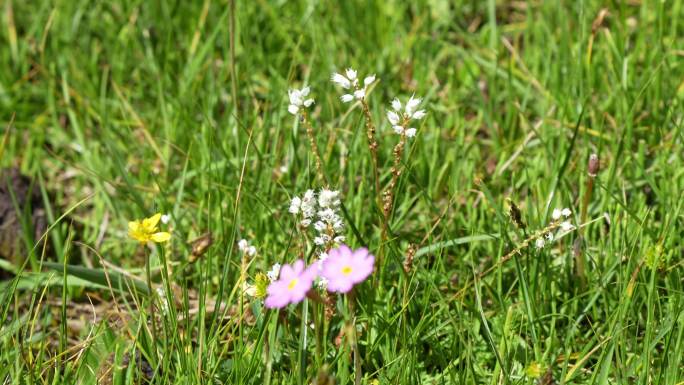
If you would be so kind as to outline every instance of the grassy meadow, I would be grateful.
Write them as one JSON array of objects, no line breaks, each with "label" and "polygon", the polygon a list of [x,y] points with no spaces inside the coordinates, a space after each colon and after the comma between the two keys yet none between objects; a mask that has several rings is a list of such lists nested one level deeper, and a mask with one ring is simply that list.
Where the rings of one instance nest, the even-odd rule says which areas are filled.
[{"label": "grassy meadow", "polygon": [[[445,0],[254,0],[143,1],[139,0],[0,0],[0,384],[401,384],[684,384],[684,0],[569,1]],[[353,249],[365,247],[375,256],[373,273],[346,294],[330,293],[316,285],[301,302],[278,309],[264,307],[264,292],[273,264],[316,263],[319,255],[343,242]],[[340,239],[317,244],[316,231],[290,212],[291,201],[309,191],[339,190]],[[394,97],[404,105],[413,94],[427,114],[410,122],[416,136],[397,132],[387,115]],[[375,73],[363,96],[346,103],[339,99],[348,91],[330,81],[333,73],[346,74],[353,67],[361,79]],[[139,242],[129,236],[129,222],[163,214],[156,230],[171,234],[166,242]],[[313,104],[290,114],[288,90],[309,86]]]}]

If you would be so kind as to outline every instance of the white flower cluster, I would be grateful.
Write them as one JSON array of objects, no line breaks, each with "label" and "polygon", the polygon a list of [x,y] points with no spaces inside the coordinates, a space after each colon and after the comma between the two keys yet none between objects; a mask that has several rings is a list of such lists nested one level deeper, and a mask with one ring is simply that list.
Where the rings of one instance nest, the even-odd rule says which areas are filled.
[{"label": "white flower cluster", "polygon": [[[574,230],[575,226],[568,220],[572,213],[570,209],[568,208],[559,209],[557,208],[552,211],[552,221],[558,221],[562,218],[564,219],[559,225],[561,232],[565,233]],[[548,232],[541,237],[535,240],[535,246],[539,249],[543,248],[546,244],[552,242],[554,238],[554,233]]]},{"label": "white flower cluster", "polygon": [[249,244],[249,243],[246,239],[242,239],[238,241],[238,248],[242,253],[252,257],[256,254],[257,250],[256,250],[255,246]]},{"label": "white flower cluster", "polygon": [[376,79],[375,75],[368,76],[363,79],[363,86],[361,87],[359,83],[359,79],[355,70],[351,68],[347,68],[344,75],[339,73],[332,73],[331,79],[333,82],[346,90],[350,90],[351,93],[344,94],[340,97],[341,101],[345,103],[350,102],[355,99],[362,100],[366,95],[367,87],[373,83]]},{"label": "white flower cluster", "polygon": [[293,197],[290,204],[289,212],[295,215],[301,215],[300,225],[305,228],[310,226],[314,221],[313,226],[317,234],[314,239],[314,243],[320,246],[325,245],[331,242],[340,243],[344,241],[346,237],[339,235],[344,229],[344,224],[339,213],[340,204],[339,191],[323,189],[319,191],[317,198],[314,190],[307,190],[302,198],[297,197]]},{"label": "white flower cluster", "polygon": [[300,90],[296,89],[292,89],[288,90],[289,102],[288,110],[291,114],[296,115],[302,107],[307,108],[311,106],[314,103],[314,99],[310,98],[306,99],[310,91],[310,87],[305,87]]},{"label": "white flower cluster", "polygon": [[391,103],[392,110],[388,111],[387,117],[395,132],[400,135],[406,134],[405,135],[410,138],[415,136],[416,132],[416,128],[406,128],[411,120],[419,120],[426,116],[425,110],[415,110],[421,102],[421,98],[415,98],[413,94],[406,103],[402,111],[402,104],[396,97]]}]

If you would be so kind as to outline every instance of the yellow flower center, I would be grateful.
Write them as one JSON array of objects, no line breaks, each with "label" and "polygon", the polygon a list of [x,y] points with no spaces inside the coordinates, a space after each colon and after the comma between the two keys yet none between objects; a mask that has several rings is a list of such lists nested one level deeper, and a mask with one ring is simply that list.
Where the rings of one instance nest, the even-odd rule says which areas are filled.
[{"label": "yellow flower center", "polygon": [[291,280],[288,286],[288,290],[293,290],[297,284],[298,282],[298,278],[297,280],[296,278]]},{"label": "yellow flower center", "polygon": [[352,268],[350,266],[346,266],[342,269],[342,273],[346,276],[347,276],[352,273]]}]

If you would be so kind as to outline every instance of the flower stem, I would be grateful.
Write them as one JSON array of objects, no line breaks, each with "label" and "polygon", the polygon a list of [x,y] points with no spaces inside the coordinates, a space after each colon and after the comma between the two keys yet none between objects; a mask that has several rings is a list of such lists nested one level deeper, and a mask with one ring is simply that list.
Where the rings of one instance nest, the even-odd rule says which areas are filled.
[{"label": "flower stem", "polygon": [[317,175],[322,183],[327,183],[322,167],[322,162],[319,150],[316,142],[314,133],[312,125],[307,114],[306,110],[302,110],[301,117],[302,115],[302,121],[305,127],[310,144],[312,152],[314,156],[317,173]]},{"label": "flower stem", "polygon": [[364,115],[368,145],[371,156],[375,189],[376,197],[380,208],[381,197],[380,196],[380,187],[377,150],[378,144],[376,137],[376,128],[373,122],[369,107],[365,99],[361,99],[362,108]]},{"label": "flower stem", "polygon": [[355,385],[360,385],[362,378],[361,359],[358,347],[358,338],[356,330],[355,319],[356,321],[354,303],[355,299],[354,290],[349,292],[348,299],[349,314],[348,325],[349,325],[348,330],[350,332],[349,339],[352,350],[353,356],[354,369],[355,379]]},{"label": "flower stem", "polygon": [[154,291],[152,286],[151,271],[151,257],[148,253],[146,256],[146,275],[149,293],[149,310],[151,317],[151,321],[153,341],[151,343],[155,360],[158,358],[156,344],[158,340],[157,338],[156,325],[156,316],[154,306],[154,296],[156,292]]}]

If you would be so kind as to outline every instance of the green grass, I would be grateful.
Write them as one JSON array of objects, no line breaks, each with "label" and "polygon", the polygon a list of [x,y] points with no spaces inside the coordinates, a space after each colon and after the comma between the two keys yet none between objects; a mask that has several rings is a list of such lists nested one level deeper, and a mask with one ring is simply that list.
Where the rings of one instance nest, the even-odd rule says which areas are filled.
[{"label": "green grass", "polygon": [[[684,379],[684,289],[683,284],[684,192],[684,1],[412,1],[236,1],[234,16],[227,1],[4,1],[0,5],[0,121],[6,142],[0,150],[0,167],[18,166],[41,190],[50,228],[43,241],[24,236],[25,254],[1,261],[0,269],[17,273],[0,283],[0,384],[54,384],[140,384],[147,369],[156,384],[310,384],[321,371],[344,383],[391,384],[530,384],[553,380],[560,384],[681,384]],[[316,102],[311,114],[326,177],[342,193],[349,245],[366,246],[383,260],[373,276],[356,290],[354,299],[342,297],[323,337],[309,326],[323,308],[311,299],[278,313],[242,294],[241,269],[249,282],[272,265],[309,255],[287,209],[291,197],[319,187],[305,129],[287,110],[287,88],[310,84]],[[329,81],[330,74],[350,66],[381,79],[367,98],[378,130],[381,187],[391,182],[392,148],[399,141],[384,117],[392,97],[424,96],[428,114],[405,150],[388,239],[383,240],[362,111],[338,100],[342,92]],[[505,259],[528,236],[548,225],[555,207],[571,207],[575,224],[586,214],[586,225],[538,251],[533,245]],[[172,241],[162,246],[142,247],[127,237],[127,222],[159,212],[172,214]],[[145,262],[149,259],[153,283],[162,286],[175,304],[164,314],[150,314]],[[586,213],[581,209],[587,182],[587,159],[596,152],[602,161]],[[355,366],[349,338],[335,339],[343,331],[350,335],[348,302],[354,303],[359,359]],[[214,243],[193,263],[191,240],[210,231]],[[259,249],[256,258],[243,261],[235,243],[244,237]],[[507,197],[520,208],[527,231],[519,230],[508,217]],[[586,278],[576,275],[574,244],[586,262]],[[419,250],[407,274],[403,264],[410,243]],[[592,32],[592,24],[604,6],[610,12]],[[150,368],[136,368],[134,355],[139,354]]]}]

